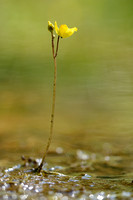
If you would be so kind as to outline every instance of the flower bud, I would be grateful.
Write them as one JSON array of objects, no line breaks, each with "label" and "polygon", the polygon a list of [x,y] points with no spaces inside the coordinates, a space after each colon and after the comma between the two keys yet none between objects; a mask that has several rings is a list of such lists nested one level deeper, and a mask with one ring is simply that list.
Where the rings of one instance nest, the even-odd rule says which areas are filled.
[{"label": "flower bud", "polygon": [[54,27],[54,26],[49,20],[48,23],[48,30],[52,33],[53,33]]}]

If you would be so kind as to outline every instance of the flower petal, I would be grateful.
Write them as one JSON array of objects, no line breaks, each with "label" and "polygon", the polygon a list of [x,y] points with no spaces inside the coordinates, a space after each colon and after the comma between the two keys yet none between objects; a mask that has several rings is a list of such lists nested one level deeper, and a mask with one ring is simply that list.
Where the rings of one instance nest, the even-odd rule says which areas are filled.
[{"label": "flower petal", "polygon": [[67,25],[64,24],[60,26],[59,31],[59,35],[63,38],[67,37],[66,33],[67,33],[68,28]]},{"label": "flower petal", "polygon": [[74,28],[68,28],[67,32],[66,33],[66,37],[70,37],[72,34],[78,30],[75,26]]},{"label": "flower petal", "polygon": [[59,29],[55,20],[55,30],[58,35],[59,35]]},{"label": "flower petal", "polygon": [[78,30],[76,27],[72,28],[67,28],[69,27],[65,24],[61,25],[59,29],[55,20],[55,30],[58,35],[63,38],[66,38],[71,36],[74,32]]}]

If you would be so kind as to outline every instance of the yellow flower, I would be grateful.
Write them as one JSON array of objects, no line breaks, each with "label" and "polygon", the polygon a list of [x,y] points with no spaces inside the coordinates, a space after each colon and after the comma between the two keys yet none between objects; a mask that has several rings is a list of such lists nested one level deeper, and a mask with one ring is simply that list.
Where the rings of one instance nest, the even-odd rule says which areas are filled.
[{"label": "yellow flower", "polygon": [[74,32],[78,30],[76,27],[72,28],[68,28],[68,26],[64,24],[60,26],[60,27],[59,29],[55,20],[55,30],[58,35],[63,38],[66,38],[71,36]]},{"label": "yellow flower", "polygon": [[48,30],[52,33],[54,29],[54,25],[49,21],[48,22]]}]

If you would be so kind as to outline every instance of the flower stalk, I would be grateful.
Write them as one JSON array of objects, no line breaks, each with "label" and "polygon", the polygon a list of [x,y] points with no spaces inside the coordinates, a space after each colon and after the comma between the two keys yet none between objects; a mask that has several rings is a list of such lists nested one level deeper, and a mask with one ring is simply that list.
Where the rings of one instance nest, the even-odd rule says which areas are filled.
[{"label": "flower stalk", "polygon": [[[52,140],[53,132],[54,120],[55,112],[55,108],[56,92],[56,88],[57,72],[57,68],[56,59],[58,52],[60,36],[62,38],[70,37],[77,29],[76,27],[72,28],[68,28],[67,25],[61,25],[59,29],[56,22],[55,23],[55,27],[49,20],[48,22],[48,29],[51,33],[52,47],[52,51],[54,62],[54,73],[53,90],[52,107],[51,117],[50,126],[50,133],[47,145],[42,159],[41,163],[35,170],[35,172],[39,172],[41,171],[47,154]],[[57,40],[56,51],[55,50],[54,43],[54,39],[55,37],[53,33],[54,29],[58,36]]]},{"label": "flower stalk", "polygon": [[50,124],[50,133],[47,145],[45,151],[45,152],[42,159],[41,163],[37,169],[37,172],[40,172],[42,170],[43,164],[45,160],[47,154],[52,140],[53,132],[54,120],[55,112],[55,108],[56,92],[56,88],[57,72],[57,68],[56,59],[58,52],[59,42],[60,36],[58,36],[56,49],[56,53],[54,47],[54,38],[55,38],[52,32],[51,31],[52,43],[52,51],[54,62],[54,74],[53,89],[52,107],[51,117]]}]

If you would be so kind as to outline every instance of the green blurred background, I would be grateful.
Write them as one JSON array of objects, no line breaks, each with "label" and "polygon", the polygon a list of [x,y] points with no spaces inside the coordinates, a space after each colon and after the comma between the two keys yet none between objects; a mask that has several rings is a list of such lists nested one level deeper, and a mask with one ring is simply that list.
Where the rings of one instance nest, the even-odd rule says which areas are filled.
[{"label": "green blurred background", "polygon": [[110,142],[114,148],[119,145],[120,149],[132,147],[133,117],[133,13],[133,0],[102,0],[98,1],[94,0],[48,0],[26,0],[22,1],[12,0],[0,0],[0,144],[0,152],[1,160],[0,165],[5,165],[10,160],[14,161],[19,160],[19,156],[23,154],[40,157],[41,156],[49,134],[53,77],[53,65],[50,34],[47,29],[48,19],[52,22],[57,21],[58,25],[66,23],[70,28],[76,26],[79,30],[72,37],[65,39],[61,39],[59,49],[57,60],[58,70],[56,112],[54,130],[54,138],[51,146],[51,150],[55,150],[59,146],[68,151],[75,149],[82,149],[92,151],[104,151],[104,144]]}]

